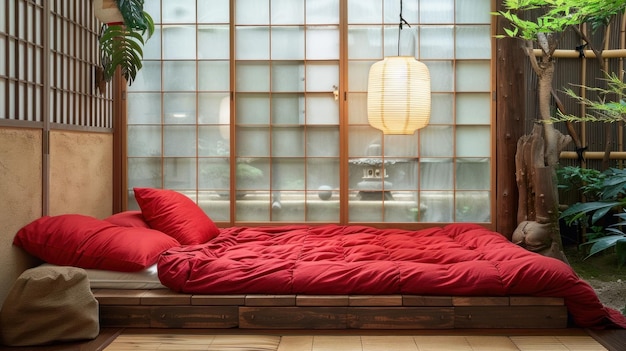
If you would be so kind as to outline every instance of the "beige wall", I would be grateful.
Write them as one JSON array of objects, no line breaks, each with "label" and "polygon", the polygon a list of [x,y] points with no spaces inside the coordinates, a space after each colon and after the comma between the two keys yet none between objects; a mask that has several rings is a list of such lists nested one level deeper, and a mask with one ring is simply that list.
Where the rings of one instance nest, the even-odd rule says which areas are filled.
[{"label": "beige wall", "polygon": [[[13,246],[12,241],[15,234],[21,227],[42,216],[44,191],[42,187],[42,131],[38,129],[14,128],[0,128],[0,306],[4,300],[16,278],[26,269],[36,265],[38,261],[20,249]],[[63,131],[52,131],[50,144],[49,201],[49,215],[56,215],[66,213],[78,213],[101,218],[111,215],[112,207],[112,134]]]},{"label": "beige wall", "polygon": [[33,265],[36,261],[31,257],[12,245],[12,241],[15,234],[22,226],[41,216],[42,212],[42,130],[0,128],[0,253],[0,301],[4,301],[13,282],[23,270]]},{"label": "beige wall", "polygon": [[63,131],[51,131],[50,146],[50,190],[49,215],[57,215],[67,213],[78,213],[103,218],[112,214],[112,159],[113,139],[112,134]]}]

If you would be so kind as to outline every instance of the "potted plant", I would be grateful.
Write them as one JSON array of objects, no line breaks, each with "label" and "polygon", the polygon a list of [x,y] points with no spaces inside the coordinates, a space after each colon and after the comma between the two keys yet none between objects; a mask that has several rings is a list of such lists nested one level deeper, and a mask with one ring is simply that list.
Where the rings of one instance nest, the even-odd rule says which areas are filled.
[{"label": "potted plant", "polygon": [[143,48],[144,44],[152,35],[155,29],[153,18],[143,9],[145,0],[93,0],[94,12],[97,18],[104,23],[99,41],[100,47],[103,80],[108,83],[114,75],[119,66],[122,74],[130,86],[135,78],[138,71],[142,68]]}]

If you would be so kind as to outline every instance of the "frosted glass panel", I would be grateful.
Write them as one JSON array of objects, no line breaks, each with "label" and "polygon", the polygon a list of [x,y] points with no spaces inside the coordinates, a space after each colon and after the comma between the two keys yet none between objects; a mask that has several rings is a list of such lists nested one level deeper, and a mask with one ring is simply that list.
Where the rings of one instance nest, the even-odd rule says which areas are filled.
[{"label": "frosted glass panel", "polygon": [[230,120],[229,113],[229,95],[224,93],[202,93],[198,95],[198,124],[228,124]]},{"label": "frosted glass panel", "polygon": [[339,132],[338,128],[335,127],[331,128],[308,128],[306,136],[306,152],[308,157],[339,157]]},{"label": "frosted glass panel", "polygon": [[221,135],[222,133],[221,126],[198,126],[198,156],[201,157],[214,156],[212,157],[220,156],[222,157],[229,156],[229,148],[228,141],[223,139]]},{"label": "frosted glass panel", "polygon": [[339,0],[314,0],[316,1],[306,0],[306,24],[339,24]]},{"label": "frosted glass panel", "polygon": [[458,191],[456,194],[456,205],[455,218],[456,222],[489,222],[491,217],[490,214],[490,192],[469,192]]},{"label": "frosted glass panel", "polygon": [[349,26],[348,33],[348,57],[351,59],[382,59],[383,55],[382,48],[383,48],[382,37],[383,31],[379,26],[375,27],[355,26]]},{"label": "frosted glass panel", "polygon": [[470,1],[466,0],[456,0],[456,23],[480,23],[489,24],[491,21],[491,0],[474,0]]},{"label": "frosted glass panel", "polygon": [[304,157],[304,132],[302,128],[279,128],[277,127],[272,129],[272,156],[279,157]]},{"label": "frosted glass panel", "polygon": [[383,135],[385,148],[383,152],[384,156],[394,158],[417,158],[419,154],[419,140],[418,133],[415,133],[411,135]]},{"label": "frosted glass panel", "polygon": [[153,34],[145,43],[143,47],[143,59],[145,60],[156,59],[160,59],[161,55],[161,25],[155,25],[155,30]]},{"label": "frosted glass panel", "polygon": [[153,19],[155,23],[161,23],[161,6],[160,1],[147,1],[145,2],[144,3],[144,11],[145,11],[150,14],[150,15]]},{"label": "frosted glass panel", "polygon": [[195,126],[166,126],[164,129],[164,156],[168,157],[173,156],[183,156],[192,157],[196,155],[196,130]]},{"label": "frosted glass panel", "polygon": [[128,92],[137,91],[154,91],[161,92],[161,62],[157,61],[145,61],[141,70],[138,71],[134,81],[133,81],[132,85],[128,87]]},{"label": "frosted glass panel", "polygon": [[266,157],[270,156],[270,135],[268,129],[260,128],[239,128],[237,131],[237,155],[241,157]]},{"label": "frosted glass panel", "polygon": [[167,93],[163,95],[164,123],[167,124],[196,124],[196,97],[195,93]]},{"label": "frosted glass panel", "polygon": [[138,158],[128,157],[128,188],[131,189],[134,187],[151,187],[160,188],[162,183],[161,164],[161,158]]},{"label": "frosted glass panel", "polygon": [[136,124],[161,124],[161,94],[157,93],[133,93],[127,104],[127,122],[129,125]]},{"label": "frosted glass panel", "polygon": [[196,188],[196,158],[164,158],[164,187],[167,189],[178,189],[183,190]]},{"label": "frosted glass panel", "polygon": [[480,158],[478,159],[457,159],[456,182],[457,189],[466,190],[489,190],[491,182],[491,166],[488,158]]},{"label": "frosted glass panel", "polygon": [[468,94],[458,94],[456,106],[457,114],[457,124],[490,124],[491,120],[490,115],[491,101],[489,93],[478,93],[474,94],[470,93]]},{"label": "frosted glass panel", "polygon": [[421,26],[420,49],[419,55],[420,59],[452,59],[454,56],[454,34],[452,26]]},{"label": "frosted glass panel", "polygon": [[262,94],[239,94],[236,100],[236,119],[238,124],[268,124],[270,120],[270,100],[268,95]]},{"label": "frosted glass panel", "polygon": [[196,61],[163,61],[163,91],[196,91]]},{"label": "frosted glass panel", "polygon": [[420,208],[424,208],[426,210],[420,211],[420,221],[425,222],[449,222],[453,221],[454,213],[454,193],[446,191],[424,191],[420,193]]},{"label": "frosted glass panel", "polygon": [[255,24],[259,25],[264,24],[269,24],[270,12],[269,0],[237,0],[235,3],[235,22],[237,25],[250,24]]},{"label": "frosted glass panel", "polygon": [[490,88],[491,80],[490,65],[489,61],[480,61],[476,62],[457,62],[457,91],[480,91],[489,92]]},{"label": "frosted glass panel", "polygon": [[431,117],[428,124],[452,124],[454,120],[453,106],[454,96],[451,94],[431,94]]},{"label": "frosted glass panel", "polygon": [[306,59],[339,59],[339,29],[335,26],[329,26],[327,27],[307,27],[306,34],[306,39],[307,43],[306,50]]},{"label": "frosted glass panel", "polygon": [[420,0],[420,23],[454,23],[454,0]]},{"label": "frosted glass panel", "polygon": [[199,23],[228,23],[230,19],[229,12],[229,0],[214,0],[208,1],[197,1],[197,15]]},{"label": "frosted glass panel", "polygon": [[454,190],[454,164],[452,159],[446,159],[423,159],[420,163],[420,190]]},{"label": "frosted glass panel", "polygon": [[382,0],[348,0],[348,23],[380,23],[382,20],[383,7],[382,6]]},{"label": "frosted glass panel", "polygon": [[306,67],[306,90],[309,92],[327,92],[332,91],[339,86],[339,69],[338,64],[308,64]]},{"label": "frosted glass panel", "polygon": [[454,141],[453,128],[445,126],[428,126],[428,127],[420,131],[420,140],[421,150],[420,157],[450,157],[454,156]]},{"label": "frosted glass panel", "polygon": [[456,152],[458,157],[491,157],[490,148],[491,144],[490,135],[490,127],[488,126],[483,127],[471,126],[457,127],[457,132],[456,141],[457,139]]},{"label": "frosted glass panel", "polygon": [[437,62],[433,61],[425,61],[424,63],[426,64],[429,70],[431,78],[431,92],[449,92],[453,91],[454,83],[454,79],[453,66],[452,62],[448,61]]},{"label": "frosted glass panel", "polygon": [[297,159],[274,159],[272,165],[272,188],[278,190],[304,190],[305,186],[305,170],[304,159]]},{"label": "frosted glass panel", "polygon": [[270,68],[269,63],[238,63],[236,67],[236,85],[235,89],[238,91],[247,92],[270,92]]},{"label": "frosted glass panel", "polygon": [[307,181],[306,185],[308,190],[318,190],[322,186],[330,187],[332,189],[336,191],[339,187],[339,176],[340,168],[338,159],[316,158],[307,158]]},{"label": "frosted glass panel", "polygon": [[271,30],[271,56],[273,60],[300,60],[304,59],[304,29],[301,27],[273,27]]},{"label": "frosted glass panel", "polygon": [[326,124],[335,125],[339,124],[339,117],[338,104],[333,97],[324,97],[312,96],[308,95],[306,101],[306,109],[307,113],[306,122],[308,124]]},{"label": "frosted glass panel", "polygon": [[198,67],[198,89],[201,91],[226,91],[230,90],[230,77],[229,73],[230,65],[228,61],[200,61],[197,63]]},{"label": "frosted glass panel", "polygon": [[244,60],[248,59],[266,60],[270,59],[270,40],[269,29],[266,27],[238,27],[236,30],[236,42],[235,46],[236,52],[236,59]]},{"label": "frosted glass panel", "polygon": [[271,22],[273,25],[296,24],[304,24],[304,0],[271,0]]},{"label": "frosted glass panel", "polygon": [[149,156],[153,157],[161,155],[161,126],[128,126],[128,157],[144,157]]},{"label": "frosted glass panel", "polygon": [[304,82],[305,80],[304,65],[299,63],[280,62],[282,63],[272,63],[272,70],[271,74],[272,84],[271,89],[275,92],[304,92]]},{"label": "frosted glass panel", "polygon": [[196,0],[177,0],[175,1],[162,1],[162,23],[194,23],[196,20]]},{"label": "frosted glass panel", "polygon": [[353,61],[348,63],[348,90],[352,92],[358,91],[362,92],[366,92],[367,90],[369,71],[371,66],[375,61]]},{"label": "frosted glass panel", "polygon": [[178,26],[173,26],[163,26],[163,59],[196,59],[196,30],[195,26],[186,26],[182,25]]},{"label": "frosted glass panel", "polygon": [[349,124],[353,125],[358,124],[368,124],[367,113],[367,93],[353,93],[348,95],[348,120]]},{"label": "frosted glass panel", "polygon": [[460,26],[456,27],[456,56],[460,59],[491,59],[491,44],[490,27],[486,25],[482,26]]},{"label": "frosted glass panel", "polygon": [[229,59],[230,53],[229,38],[230,32],[228,26],[198,26],[198,59]]},{"label": "frosted glass panel", "polygon": [[304,106],[304,96],[297,94],[274,94],[272,97],[272,123],[276,125],[285,124],[297,125],[304,124],[305,115]]}]

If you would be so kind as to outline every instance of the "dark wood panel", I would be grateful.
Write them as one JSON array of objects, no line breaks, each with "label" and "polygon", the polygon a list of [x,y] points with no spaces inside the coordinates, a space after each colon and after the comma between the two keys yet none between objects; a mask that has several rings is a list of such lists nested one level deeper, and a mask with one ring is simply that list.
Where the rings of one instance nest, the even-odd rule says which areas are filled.
[{"label": "dark wood panel", "polygon": [[565,306],[483,306],[470,307],[459,306],[455,308],[455,328],[567,328],[567,310]]},{"label": "dark wood panel", "polygon": [[239,323],[238,306],[154,306],[151,310],[151,327],[156,328],[236,328]]},{"label": "dark wood panel", "polygon": [[451,307],[407,307],[403,308],[367,307],[348,308],[348,328],[357,329],[449,329],[454,328],[454,309]]},{"label": "dark wood panel", "polygon": [[346,320],[347,307],[274,307],[270,308],[256,307],[241,307],[240,312],[239,327],[244,328],[267,329],[345,329],[347,325]]},{"label": "dark wood panel", "polygon": [[100,323],[101,326],[114,327],[150,328],[151,323],[151,306],[130,306],[100,305],[99,313]]}]

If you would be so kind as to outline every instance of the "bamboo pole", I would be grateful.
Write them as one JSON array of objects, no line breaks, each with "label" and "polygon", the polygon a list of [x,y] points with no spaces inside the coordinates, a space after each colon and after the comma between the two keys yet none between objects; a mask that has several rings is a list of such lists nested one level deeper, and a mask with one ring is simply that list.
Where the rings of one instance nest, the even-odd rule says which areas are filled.
[{"label": "bamboo pole", "polygon": [[[552,56],[555,58],[579,58],[580,55],[578,50],[574,50],[556,49]],[[626,58],[626,49],[612,49],[603,51],[602,56],[604,58]],[[583,50],[585,58],[596,58],[595,53],[591,50]],[[538,57],[540,57],[542,53],[541,49],[534,49],[533,54]]]},{"label": "bamboo pole", "polygon": [[[603,159],[605,152],[603,151],[585,151],[582,156],[586,159]],[[626,151],[613,151],[609,154],[610,159],[622,160],[626,160]],[[564,151],[560,153],[560,159],[578,159],[578,154],[574,151]]]}]

